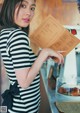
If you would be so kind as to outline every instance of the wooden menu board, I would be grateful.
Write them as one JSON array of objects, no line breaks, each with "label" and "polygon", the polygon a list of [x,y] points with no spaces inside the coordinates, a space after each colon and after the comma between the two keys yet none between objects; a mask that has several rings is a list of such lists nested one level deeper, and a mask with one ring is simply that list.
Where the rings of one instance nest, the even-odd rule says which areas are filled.
[{"label": "wooden menu board", "polygon": [[31,41],[35,43],[35,44],[41,48],[49,48],[47,47],[54,49],[52,50],[61,51],[66,51],[64,52],[63,52],[63,56],[66,56],[79,42],[80,44],[80,40],[72,34],[57,21],[53,16],[49,15],[41,24],[34,32],[35,33],[32,33],[30,37]]}]

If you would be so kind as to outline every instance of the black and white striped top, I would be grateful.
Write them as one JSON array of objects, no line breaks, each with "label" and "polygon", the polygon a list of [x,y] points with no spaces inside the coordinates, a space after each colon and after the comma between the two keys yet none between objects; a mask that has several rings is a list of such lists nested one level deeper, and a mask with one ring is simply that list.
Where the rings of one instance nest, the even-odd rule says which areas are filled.
[{"label": "black and white striped top", "polygon": [[[35,60],[36,59],[36,55],[33,53],[31,48],[30,47],[30,43],[29,38],[28,38],[26,33],[21,30],[17,28],[5,28],[0,31],[0,47],[1,55],[4,63],[5,69],[6,67],[6,72],[8,76],[10,83],[10,84],[14,84],[17,79],[16,78],[15,72],[14,69],[18,69],[27,67],[31,67]],[[12,109],[9,109],[8,112],[11,113],[37,113],[39,108],[40,98],[40,75],[38,74],[28,88],[24,89],[19,86],[19,83],[17,86],[19,89],[19,95],[15,96],[13,99],[13,105]]]}]

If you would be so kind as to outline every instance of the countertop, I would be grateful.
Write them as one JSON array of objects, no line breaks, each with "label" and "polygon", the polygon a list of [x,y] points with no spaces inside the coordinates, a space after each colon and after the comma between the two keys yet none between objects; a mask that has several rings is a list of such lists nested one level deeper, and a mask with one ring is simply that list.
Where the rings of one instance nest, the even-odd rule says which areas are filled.
[{"label": "countertop", "polygon": [[51,90],[48,86],[47,72],[46,68],[47,70],[45,63],[41,69],[41,73],[44,85],[48,98],[51,109],[51,112],[54,113],[59,113],[54,103],[56,102],[55,94],[55,90]]}]

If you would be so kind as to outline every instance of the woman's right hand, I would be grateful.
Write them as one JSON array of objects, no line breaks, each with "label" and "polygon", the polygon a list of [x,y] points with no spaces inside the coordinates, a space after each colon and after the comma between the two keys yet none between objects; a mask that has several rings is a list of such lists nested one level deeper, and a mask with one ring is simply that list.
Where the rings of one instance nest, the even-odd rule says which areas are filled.
[{"label": "woman's right hand", "polygon": [[59,64],[63,64],[64,62],[64,58],[62,54],[61,53],[65,52],[63,51],[57,51],[57,52],[49,48],[46,48],[42,49],[41,53],[44,54],[42,56],[43,58],[46,54],[46,59],[45,60],[49,59],[47,58],[52,58],[53,60]]}]

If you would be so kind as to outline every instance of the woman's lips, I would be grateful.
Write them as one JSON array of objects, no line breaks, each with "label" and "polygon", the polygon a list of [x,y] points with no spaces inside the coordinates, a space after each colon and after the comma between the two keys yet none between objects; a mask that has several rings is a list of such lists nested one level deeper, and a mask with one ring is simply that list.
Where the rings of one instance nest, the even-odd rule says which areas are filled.
[{"label": "woman's lips", "polygon": [[23,21],[27,23],[29,23],[30,19],[26,18],[23,18]]}]

